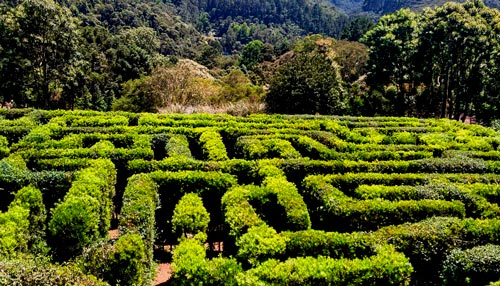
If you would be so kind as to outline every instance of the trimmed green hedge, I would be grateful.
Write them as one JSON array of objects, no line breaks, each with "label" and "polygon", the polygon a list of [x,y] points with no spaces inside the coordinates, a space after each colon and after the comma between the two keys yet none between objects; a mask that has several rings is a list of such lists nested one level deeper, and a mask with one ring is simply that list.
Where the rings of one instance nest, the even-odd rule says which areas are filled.
[{"label": "trimmed green hedge", "polygon": [[316,258],[312,257],[306,257],[292,258],[283,262],[273,259],[268,260],[260,265],[245,272],[237,276],[239,285],[410,285],[410,277],[413,270],[412,266],[404,255],[395,251],[394,248],[387,246],[377,248],[377,254],[368,258],[351,260],[343,259],[334,259],[322,256]]},{"label": "trimmed green hedge", "polygon": [[458,249],[453,249],[443,263],[443,267],[440,275],[443,280],[443,285],[454,285],[458,286],[465,285],[485,285],[490,282],[500,280],[500,246],[488,244],[490,245],[479,246],[464,250]]},{"label": "trimmed green hedge", "polygon": [[109,286],[109,284],[97,279],[93,276],[85,274],[78,266],[74,264],[56,265],[51,263],[48,258],[31,256],[24,256],[9,260],[4,259],[0,260],[0,285],[25,285],[56,286],[78,285],[79,286]]},{"label": "trimmed green hedge", "polygon": [[177,134],[173,134],[175,135],[170,135],[165,147],[167,156],[173,158],[181,158],[192,159],[192,155],[189,146],[189,142],[186,136],[185,135]]},{"label": "trimmed green hedge", "polygon": [[219,161],[228,160],[229,158],[227,154],[226,148],[223,141],[221,136],[218,132],[214,131],[205,131],[200,135],[199,140],[203,154],[205,159],[211,161]]},{"label": "trimmed green hedge", "polygon": [[173,231],[177,234],[178,237],[186,236],[190,234],[194,235],[200,233],[206,233],[210,220],[210,216],[203,204],[201,197],[194,193],[188,193],[183,196],[176,205],[174,211],[172,218]]},{"label": "trimmed green hedge", "polygon": [[83,247],[99,237],[104,237],[109,230],[113,204],[112,200],[115,194],[116,172],[114,165],[111,161],[104,159],[99,159],[92,162],[89,167],[78,172],[74,181],[70,189],[62,202],[58,203],[52,211],[52,217],[49,223],[49,229],[51,236],[51,245],[56,251],[56,255],[63,260],[76,255],[83,249]]},{"label": "trimmed green hedge", "polygon": [[496,244],[500,244],[500,220],[496,219],[479,220],[475,219],[462,219],[446,217],[434,217],[423,221],[411,224],[407,223],[397,226],[390,226],[382,228],[371,234],[372,238],[381,243],[389,243],[394,245],[397,250],[405,254],[410,260],[415,270],[413,276],[413,280],[418,281],[425,281],[434,285],[439,284],[441,280],[439,274],[444,261],[452,249],[459,248],[469,248],[482,245],[486,243]]},{"label": "trimmed green hedge", "polygon": [[425,199],[416,201],[412,200],[404,201],[391,201],[379,199],[360,200],[350,197],[332,185],[330,179],[333,176],[308,176],[303,183],[303,193],[309,203],[309,207],[314,209],[314,218],[315,227],[324,230],[349,231],[360,230],[374,230],[383,226],[398,224],[406,222],[415,222],[433,216],[450,216],[465,217],[466,210],[464,203],[457,201],[450,201]]},{"label": "trimmed green hedge", "polygon": [[242,272],[242,267],[235,259],[218,257],[210,260],[206,259],[206,250],[203,244],[199,237],[195,236],[194,239],[184,239],[176,247],[174,251],[172,267],[174,272],[171,281],[171,285],[223,285],[234,286],[238,285],[236,279],[237,274]]}]

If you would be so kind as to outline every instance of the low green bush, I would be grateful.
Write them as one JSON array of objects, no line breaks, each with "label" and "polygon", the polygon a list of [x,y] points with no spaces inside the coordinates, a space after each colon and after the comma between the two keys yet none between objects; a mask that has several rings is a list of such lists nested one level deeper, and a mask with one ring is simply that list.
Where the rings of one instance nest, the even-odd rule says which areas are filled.
[{"label": "low green bush", "polygon": [[8,155],[10,151],[9,147],[9,143],[6,137],[2,136],[0,136],[0,159],[7,156]]},{"label": "low green bush", "polygon": [[111,285],[127,285],[131,286],[138,285],[148,285],[151,281],[146,281],[146,273],[152,270],[148,268],[148,264],[145,246],[141,236],[135,233],[128,233],[121,236],[120,237],[114,246],[114,251],[111,262],[111,271],[109,281]]},{"label": "low green bush", "polygon": [[25,252],[28,250],[29,232],[28,233],[29,225],[29,210],[20,206],[11,206],[8,211],[4,213],[0,213],[0,258],[7,258],[14,257],[19,252]]},{"label": "low green bush", "polygon": [[90,275],[84,274],[80,268],[74,264],[56,265],[51,263],[48,258],[31,256],[26,256],[8,260],[4,259],[0,260],[0,285],[28,285],[51,286],[65,286],[69,285],[90,286],[109,286],[109,284]]},{"label": "low green bush", "polygon": [[226,148],[223,141],[221,136],[218,132],[212,131],[205,131],[200,135],[199,140],[203,154],[205,159],[211,161],[219,161],[228,160],[229,158],[227,154]]},{"label": "low green bush", "polygon": [[207,274],[206,251],[203,243],[195,239],[183,239],[176,247],[173,254],[172,264],[173,272],[173,285],[203,285],[203,281],[205,281]]},{"label": "low green bush", "polygon": [[173,158],[180,158],[178,157],[192,159],[192,155],[189,147],[189,143],[187,138],[185,135],[179,134],[173,134],[175,135],[170,135],[165,147],[167,156]]},{"label": "low green bush", "polygon": [[253,192],[260,187],[250,185],[248,186],[237,186],[232,188],[222,196],[222,204],[224,212],[225,221],[229,228],[229,235],[235,237],[239,237],[245,233],[250,227],[264,225],[265,223],[258,215],[253,207],[248,200],[252,192]]},{"label": "low green bush", "polygon": [[488,244],[490,245],[480,246],[465,250],[457,249],[453,249],[444,261],[440,276],[443,280],[442,285],[454,285],[458,286],[465,285],[485,285],[490,282],[500,280],[500,246]]},{"label": "low green bush", "polygon": [[183,196],[179,201],[175,207],[172,219],[173,231],[179,236],[186,236],[189,234],[196,234],[200,232],[206,233],[210,219],[209,214],[206,209],[203,205],[203,201],[197,194],[193,193],[188,193]]},{"label": "low green bush", "polygon": [[127,117],[118,115],[106,116],[90,116],[78,117],[71,121],[71,127],[99,127],[120,126],[128,126],[129,120]]},{"label": "low green bush", "polygon": [[305,230],[293,232],[287,231],[279,233],[286,239],[286,249],[283,256],[287,258],[313,256],[311,257],[323,256],[337,259],[341,258],[352,259],[359,258],[361,259],[375,254],[374,249],[375,244],[372,238],[363,233],[358,232],[348,233],[328,232],[317,230]]},{"label": "low green bush", "polygon": [[299,136],[291,140],[295,147],[295,148],[299,150],[303,155],[303,156],[308,157],[312,159],[325,160],[332,160],[337,159],[340,157],[338,153],[319,142],[307,136]]},{"label": "low green bush", "polygon": [[465,217],[465,208],[464,203],[457,201],[431,200],[426,199],[415,201],[389,201],[380,199],[358,200],[348,196],[330,184],[327,176],[309,176],[304,181],[304,194],[310,196],[306,199],[310,202],[310,208],[317,210],[315,215],[319,229],[343,231],[364,230],[372,230],[383,226],[402,223],[410,221],[416,221],[437,215],[440,216],[450,216]]},{"label": "low green bush", "polygon": [[[278,205],[284,208],[285,213],[284,224],[279,223],[280,228],[287,230],[303,230],[311,228],[311,222],[306,204],[293,183],[288,182],[284,176],[276,177],[269,176],[265,178],[262,184],[263,189],[267,189],[266,193],[275,195],[277,200]],[[251,199],[256,199],[255,197],[251,196]]]},{"label": "low green bush", "polygon": [[218,257],[210,260],[206,259],[206,250],[199,238],[196,235],[194,239],[187,239],[181,240],[180,244],[176,247],[174,251],[172,267],[174,272],[171,281],[171,285],[223,285],[234,286],[238,285],[235,277],[242,272],[242,267],[235,259]]},{"label": "low green bush", "polygon": [[45,236],[47,213],[45,205],[44,205],[41,191],[31,185],[23,188],[16,193],[15,197],[10,206],[18,206],[29,210],[28,220],[29,222],[29,226],[27,230],[28,234],[28,249],[33,253],[42,253],[46,251],[46,245]]},{"label": "low green bush", "polygon": [[425,281],[434,285],[438,285],[441,281],[439,274],[444,261],[449,253],[456,248],[470,248],[488,243],[493,244],[500,244],[500,220],[496,219],[488,219],[484,220],[472,219],[461,219],[449,217],[434,217],[415,223],[406,223],[401,225],[384,227],[369,235],[371,235],[377,242],[384,243],[388,242],[396,247],[397,250],[405,254],[409,259],[415,269],[413,279],[417,281]]},{"label": "low green bush", "polygon": [[274,259],[270,259],[256,267],[249,270],[237,276],[237,279],[240,285],[410,285],[410,279],[413,269],[407,258],[402,254],[395,251],[392,247],[385,246],[383,247],[378,247],[376,255],[363,259],[348,260],[346,259],[334,259],[322,256],[316,258],[312,257],[306,257],[292,258],[282,262]]},{"label": "low green bush", "polygon": [[55,251],[57,257],[61,262],[80,254],[83,249],[83,247],[100,237],[99,227],[101,222],[100,213],[101,207],[98,200],[86,194],[82,194],[78,196],[71,196],[67,198],[62,202],[57,204],[52,211],[52,215],[48,227],[51,237],[51,246]]},{"label": "low green bush", "polygon": [[128,179],[128,183],[123,194],[123,205],[121,210],[119,231],[123,233],[135,232],[141,235],[145,243],[147,256],[150,268],[152,264],[152,257],[155,238],[155,211],[159,201],[156,184],[147,174],[138,174],[132,176]]},{"label": "low green bush", "polygon": [[261,225],[249,228],[248,231],[237,240],[236,245],[239,247],[237,257],[247,264],[253,266],[257,266],[269,258],[283,255],[286,249],[287,243],[287,236],[280,236],[273,228],[266,225]]}]

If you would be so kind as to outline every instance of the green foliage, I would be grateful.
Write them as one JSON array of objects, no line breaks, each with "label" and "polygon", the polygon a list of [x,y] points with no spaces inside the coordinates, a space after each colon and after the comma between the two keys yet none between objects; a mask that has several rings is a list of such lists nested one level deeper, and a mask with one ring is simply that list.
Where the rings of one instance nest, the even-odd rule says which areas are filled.
[{"label": "green foliage", "polygon": [[205,158],[210,161],[215,161],[228,160],[229,158],[227,154],[226,149],[224,143],[220,134],[214,131],[206,131],[201,134],[199,140]]},{"label": "green foliage", "polygon": [[264,225],[265,223],[258,215],[255,210],[249,202],[248,199],[252,191],[258,188],[254,186],[237,186],[225,193],[222,198],[222,203],[225,215],[225,221],[229,226],[229,234],[236,237],[240,236],[251,227],[255,226]]},{"label": "green foliage", "polygon": [[5,285],[41,285],[62,286],[69,285],[92,286],[108,286],[109,284],[97,279],[93,276],[84,274],[81,269],[74,264],[56,265],[50,263],[49,259],[44,257],[24,256],[9,260],[2,259],[0,262],[0,284]]},{"label": "green foliage", "polygon": [[342,258],[350,259],[363,258],[374,254],[374,241],[368,236],[363,233],[353,232],[355,233],[346,233],[328,232],[316,230],[302,230],[304,231],[288,232],[290,231],[282,232],[280,235],[285,237],[286,245],[285,257],[290,258],[290,257],[323,256],[337,259]]},{"label": "green foliage", "polygon": [[397,252],[391,247],[386,246],[378,248],[378,254],[368,258],[360,260],[349,260],[341,259],[337,260],[322,256],[317,258],[311,257],[302,257],[289,259],[283,262],[273,259],[271,259],[237,277],[239,284],[250,285],[285,284],[316,285],[320,284],[331,285],[410,285],[410,276],[413,269],[407,258],[403,255]]},{"label": "green foliage", "polygon": [[492,245],[478,246],[467,250],[453,249],[443,263],[443,268],[441,271],[441,276],[443,279],[443,285],[485,285],[489,282],[495,281],[500,278],[500,247],[497,245]]},{"label": "green foliage", "polygon": [[[380,199],[362,200],[357,200],[348,196],[343,192],[331,185],[328,180],[319,176],[309,176],[304,181],[304,185],[306,192],[310,194],[311,198],[318,207],[318,215],[323,228],[335,230],[369,230],[376,229],[382,226],[401,223],[409,221],[417,221],[434,216],[452,216],[465,217],[466,208],[463,202],[459,201],[432,200],[426,199],[415,201],[401,201],[393,202]],[[336,222],[332,225],[330,222]]]},{"label": "green foliage", "polygon": [[499,240],[498,231],[500,224],[497,219],[487,220],[462,219],[453,218],[436,217],[412,224],[407,223],[399,226],[392,226],[383,228],[373,233],[373,237],[379,241],[385,242],[388,238],[396,248],[407,256],[415,269],[414,279],[423,280],[436,284],[440,283],[439,272],[441,269],[435,265],[441,265],[446,258],[448,253],[455,248],[469,248],[481,245],[486,241],[496,244]]},{"label": "green foliage", "polygon": [[206,254],[205,248],[201,242],[194,239],[186,239],[181,241],[174,251],[172,267],[174,272],[173,278],[174,280],[174,285],[190,285],[202,283],[204,281],[207,274],[207,265],[205,260]]},{"label": "green foliage", "polygon": [[291,58],[278,67],[275,73],[270,80],[269,90],[265,98],[268,111],[272,113],[301,114],[340,114],[344,111],[346,102],[338,67],[334,62],[327,49],[328,41],[333,41],[333,39],[319,39],[315,42],[313,37],[304,40],[304,46],[312,45],[313,49],[308,48],[302,51],[299,43],[296,47],[297,52],[289,57]]},{"label": "green foliage", "polygon": [[169,157],[173,157],[177,158],[179,157],[192,158],[192,156],[191,152],[189,148],[189,143],[186,136],[184,135],[179,134],[175,134],[170,136],[165,146],[167,155]]},{"label": "green foliage", "polygon": [[260,63],[264,60],[264,44],[262,41],[258,40],[254,40],[249,42],[249,43],[245,45],[241,53],[240,60],[240,64],[249,70],[250,70],[256,65]]},{"label": "green foliage", "polygon": [[148,283],[144,280],[148,265],[147,263],[146,248],[141,236],[133,233],[121,235],[114,247],[113,258],[111,262],[111,277],[109,281],[111,285],[143,285]]},{"label": "green foliage", "polygon": [[45,234],[47,213],[45,205],[44,205],[41,191],[31,185],[23,188],[16,193],[15,197],[10,206],[18,206],[29,210],[28,222],[30,222],[27,230],[28,234],[28,247],[32,253],[43,253],[46,248]]},{"label": "green foliage", "polygon": [[101,221],[100,215],[100,205],[98,200],[85,193],[77,197],[73,196],[67,198],[53,209],[51,219],[48,226],[53,242],[51,244],[52,248],[56,250],[58,258],[62,260],[78,255],[82,251],[83,247],[100,237],[99,230],[99,225]]},{"label": "green foliage", "polygon": [[209,222],[210,218],[209,214],[203,205],[203,201],[201,199],[197,194],[193,193],[188,193],[183,196],[176,205],[172,219],[173,230],[178,236],[190,234],[196,234],[199,232],[205,233],[208,227]]},{"label": "green foliage", "polygon": [[242,260],[251,265],[256,266],[268,259],[268,258],[278,256],[284,253],[286,248],[287,238],[279,235],[273,228],[266,225],[262,225],[249,228],[247,233],[243,234],[236,243],[239,248],[237,256]]},{"label": "green foliage", "polygon": [[[52,0],[37,0],[35,1],[25,1],[14,7],[7,16],[0,19],[1,25],[7,32],[4,36],[2,45],[6,48],[2,56],[6,64],[2,66],[2,74],[9,76],[2,79],[0,86],[3,94],[9,94],[14,97],[6,98],[8,100],[14,98],[16,104],[34,103],[40,108],[53,108],[58,106],[56,98],[64,98],[62,106],[71,105],[73,99],[69,93],[72,82],[77,78],[79,62],[77,56],[78,43],[80,38],[76,30],[76,20],[68,9],[62,7]],[[17,75],[13,77],[12,69],[18,70]]]},{"label": "green foliage", "polygon": [[267,138],[265,137],[261,139],[257,137],[249,136],[243,136],[238,138],[235,148],[237,149],[237,154],[248,160],[255,159],[278,158],[283,158],[287,159],[292,158],[297,158],[301,156],[301,155],[292,145],[289,141],[281,139]]},{"label": "green foliage", "polygon": [[3,136],[0,136],[0,158],[6,157],[9,153],[10,152],[9,145],[7,138]]},{"label": "green foliage", "polygon": [[155,223],[155,211],[158,205],[159,200],[157,190],[158,187],[151,177],[145,174],[137,174],[128,178],[128,182],[123,195],[123,205],[121,211],[119,226],[120,232],[126,234],[131,233],[135,233],[139,234],[143,241],[144,245],[145,266],[143,278],[135,277],[142,281],[152,281],[151,270],[153,263],[153,249],[156,236]]},{"label": "green foliage", "polygon": [[161,98],[157,97],[151,92],[150,87],[151,77],[142,77],[138,79],[129,80],[123,84],[123,96],[117,100],[113,102],[112,110],[117,111],[140,112],[156,112],[162,104]]},{"label": "green foliage", "polygon": [[0,257],[14,257],[17,252],[24,252],[28,249],[29,232],[28,234],[29,222],[29,210],[20,206],[11,206],[8,211],[4,213],[0,213]]}]

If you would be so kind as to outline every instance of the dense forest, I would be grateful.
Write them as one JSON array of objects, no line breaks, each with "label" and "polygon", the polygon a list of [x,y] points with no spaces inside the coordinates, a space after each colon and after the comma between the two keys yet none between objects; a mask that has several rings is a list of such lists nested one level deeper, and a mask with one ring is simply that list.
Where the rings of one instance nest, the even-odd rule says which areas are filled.
[{"label": "dense forest", "polygon": [[344,115],[385,115],[460,118],[470,114],[486,125],[499,117],[498,68],[500,46],[499,11],[480,2],[451,3],[417,12],[406,9],[386,15],[375,21],[373,15],[356,13],[345,8],[348,4],[314,0],[232,1],[147,1],[13,0],[0,3],[0,102],[13,102],[15,107],[109,110],[180,112],[228,112],[234,114],[246,114],[254,112],[339,114]]}]

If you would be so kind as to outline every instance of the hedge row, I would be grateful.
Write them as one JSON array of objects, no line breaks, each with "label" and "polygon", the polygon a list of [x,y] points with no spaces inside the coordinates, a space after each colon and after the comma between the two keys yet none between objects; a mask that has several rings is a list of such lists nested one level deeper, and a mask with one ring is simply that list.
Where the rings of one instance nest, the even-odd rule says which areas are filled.
[{"label": "hedge row", "polygon": [[174,233],[179,237],[187,237],[190,235],[195,235],[199,233],[206,234],[210,219],[210,216],[203,204],[203,202],[200,196],[194,193],[189,193],[182,196],[178,203],[176,204],[172,218],[172,225]]},{"label": "hedge row", "polygon": [[441,280],[439,276],[442,265],[448,254],[454,249],[465,249],[486,244],[500,244],[500,220],[496,219],[479,220],[475,219],[462,219],[447,217],[435,217],[416,223],[407,223],[397,226],[389,226],[380,229],[370,235],[377,241],[384,243],[388,242],[394,245],[397,250],[405,254],[410,260],[415,270],[412,281],[425,281],[434,285],[439,284]]},{"label": "hedge row", "polygon": [[51,243],[57,257],[63,261],[80,253],[83,247],[100,237],[107,235],[110,225],[113,204],[112,200],[115,194],[116,174],[115,166],[111,161],[104,159],[99,159],[92,162],[89,167],[82,170],[77,173],[71,187],[65,196],[63,201],[57,204],[52,211],[52,217],[49,223],[49,229],[51,236]]},{"label": "hedge row", "polygon": [[[461,158],[431,158],[418,160],[400,161],[376,161],[372,162],[362,161],[342,160],[324,161],[303,159],[290,159],[272,160],[273,164],[283,169],[289,179],[296,183],[298,183],[309,174],[356,173],[364,172],[383,173],[475,173],[479,174],[492,173],[500,173],[500,163],[493,161],[483,161],[479,159]],[[219,162],[211,162],[195,160],[184,158],[168,158],[158,161],[135,160],[130,162],[128,168],[131,173],[148,172],[159,170],[167,171],[188,170],[220,170],[224,172],[234,173],[238,173],[243,165],[247,166],[245,170],[255,169],[255,163],[249,160],[235,159]],[[258,144],[247,144],[253,148],[257,148]]]},{"label": "hedge row", "polygon": [[149,174],[152,180],[159,186],[158,190],[161,206],[156,212],[156,218],[162,222],[157,224],[158,236],[158,240],[166,243],[173,244],[177,242],[177,236],[172,233],[173,226],[171,220],[176,205],[184,194],[189,193],[196,193],[202,198],[203,204],[207,209],[210,214],[210,222],[208,230],[209,240],[219,241],[222,234],[219,229],[223,224],[223,218],[221,212],[221,198],[226,191],[237,184],[235,177],[227,173],[194,171],[168,172],[155,171]]},{"label": "hedge row", "polygon": [[483,246],[479,246],[464,250],[458,249],[453,249],[444,261],[440,276],[444,281],[443,285],[486,285],[490,282],[496,281],[500,279],[500,246],[491,244]]},{"label": "hedge row", "polygon": [[268,260],[260,265],[245,272],[237,276],[238,285],[409,285],[411,274],[413,269],[407,258],[402,254],[397,252],[390,246],[383,246],[376,248],[377,254],[368,258],[351,260],[345,259],[336,259],[320,256],[316,258],[312,257],[306,257],[292,258],[283,262],[273,259]]},{"label": "hedge row", "polygon": [[399,201],[391,201],[379,199],[358,200],[345,194],[331,184],[322,176],[308,176],[303,183],[303,194],[307,197],[309,209],[313,208],[315,213],[315,228],[326,230],[348,231],[361,230],[374,230],[386,225],[400,224],[406,222],[415,222],[433,216],[450,216],[465,217],[465,205],[460,201],[450,201],[430,199]]},{"label": "hedge row", "polygon": [[172,134],[174,135],[170,135],[165,147],[166,153],[168,157],[173,158],[187,158],[191,159],[192,157],[191,150],[190,152],[189,144],[188,140],[186,136],[181,134]]},{"label": "hedge row", "polygon": [[71,263],[60,265],[52,264],[47,258],[30,256],[24,256],[11,259],[0,259],[0,285],[37,285],[44,286],[48,285],[53,286],[79,285],[80,286],[109,286],[109,284],[97,279],[93,276],[85,274],[78,265]]},{"label": "hedge row", "polygon": [[[355,196],[364,199],[381,199],[393,201],[404,200],[414,200],[433,199],[446,200],[450,201],[455,200],[463,202],[465,206],[467,217],[482,218],[492,218],[500,215],[500,208],[496,203],[492,203],[479,193],[483,186],[489,186],[482,184],[453,184],[437,181],[425,185],[415,186],[395,186],[373,185],[362,185],[355,189]],[[474,188],[478,188],[480,191],[474,191]],[[494,197],[498,199],[498,194]],[[489,198],[493,197],[492,193]]]},{"label": "hedge row", "polygon": [[210,260],[206,259],[206,250],[203,243],[206,237],[202,235],[196,236],[192,239],[184,239],[178,244],[174,250],[172,267],[174,272],[171,281],[171,285],[184,285],[188,286],[193,285],[238,285],[236,279],[237,274],[242,272],[242,267],[235,259],[218,257]]},{"label": "hedge row", "polygon": [[344,173],[346,174],[322,175],[315,175],[313,180],[323,180],[324,182],[332,185],[348,195],[353,195],[355,189],[359,186],[365,184],[376,184],[393,186],[400,185],[422,185],[437,180],[445,182],[469,184],[476,183],[495,183],[500,182],[500,176],[495,174],[472,174],[468,173],[458,174],[417,173],[406,173],[402,174],[394,173],[389,174],[379,173]]},{"label": "hedge row", "polygon": [[229,158],[227,154],[226,148],[223,141],[221,136],[218,132],[212,131],[205,131],[200,135],[199,140],[202,150],[204,159],[211,161],[219,161],[228,160]]},{"label": "hedge row", "polygon": [[135,159],[145,159],[152,160],[154,155],[148,143],[147,148],[144,142],[140,142],[131,149],[117,148],[109,141],[101,141],[89,148],[63,149],[58,149],[52,148],[39,150],[33,149],[16,152],[28,160],[35,161],[43,159],[53,159],[65,157],[70,158],[89,158],[94,159],[103,158],[107,158],[115,160],[123,160],[127,161]]},{"label": "hedge row", "polygon": [[[123,239],[124,247],[123,253],[118,251],[118,256],[123,255],[123,260],[127,261],[127,253],[126,249],[130,247],[130,252],[134,254],[134,257],[128,258],[129,263],[118,264],[122,272],[127,275],[136,275],[131,277],[126,285],[140,285],[143,283],[150,283],[154,277],[153,262],[153,249],[156,237],[155,224],[155,211],[159,203],[156,183],[147,174],[138,174],[130,177],[123,195],[123,205],[121,210],[119,230],[122,235],[119,239]],[[134,269],[128,269],[131,264]],[[137,241],[137,234],[141,239]]]},{"label": "hedge row", "polygon": [[56,171],[47,171],[33,172],[29,171],[23,159],[18,154],[13,154],[6,158],[0,160],[0,209],[5,210],[13,198],[12,191],[30,185],[32,185],[38,188],[42,191],[44,203],[48,209],[52,208],[57,201],[63,198],[70,187],[73,175],[72,173]]},{"label": "hedge row", "polygon": [[235,146],[238,155],[242,156],[245,159],[253,160],[257,159],[274,158],[298,158],[302,156],[292,145],[289,141],[277,138],[268,138],[262,139],[251,136],[247,137],[245,136],[239,138]]},{"label": "hedge row", "polygon": [[3,213],[0,213],[0,257],[4,257],[8,258],[13,257],[19,252],[27,252],[28,248],[28,239],[29,235],[28,231],[30,223],[29,220],[30,210],[18,205],[12,204],[7,212]]}]

